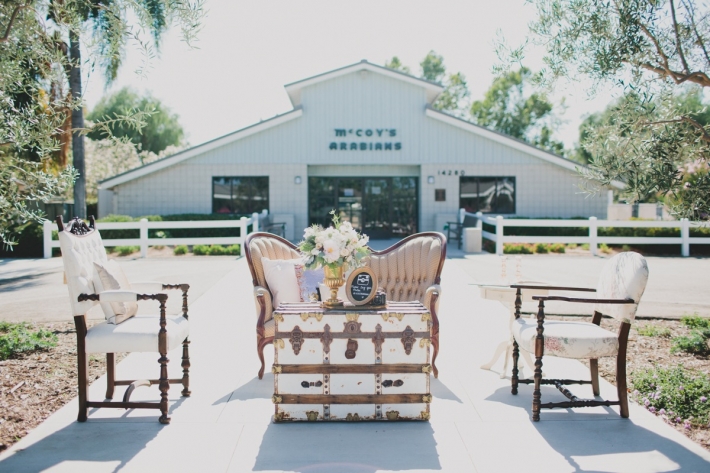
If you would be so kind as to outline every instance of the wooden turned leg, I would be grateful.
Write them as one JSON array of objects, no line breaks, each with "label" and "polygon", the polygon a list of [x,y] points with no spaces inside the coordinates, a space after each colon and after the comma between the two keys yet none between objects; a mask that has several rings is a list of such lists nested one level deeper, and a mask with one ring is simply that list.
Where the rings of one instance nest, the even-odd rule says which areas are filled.
[{"label": "wooden turned leg", "polygon": [[258,356],[261,363],[261,367],[258,373],[258,378],[263,380],[263,376],[265,368],[265,364],[264,355],[263,351],[266,344],[263,337],[257,335],[257,346]]},{"label": "wooden turned leg", "polygon": [[598,359],[590,359],[590,371],[591,379],[593,394],[595,397],[600,395],[599,383],[598,370]]},{"label": "wooden turned leg", "polygon": [[536,357],[535,365],[534,378],[534,389],[533,393],[532,418],[533,421],[540,421],[541,390],[540,389],[542,377],[542,357]]},{"label": "wooden turned leg", "polygon": [[85,422],[88,417],[88,388],[89,384],[88,379],[88,357],[83,348],[78,351],[78,399],[79,403],[78,422]]},{"label": "wooden turned leg", "polygon": [[182,381],[183,389],[181,393],[183,397],[188,397],[192,394],[189,388],[189,369],[191,365],[189,358],[189,347],[190,341],[186,338],[183,342],[183,346],[182,361],[181,366],[183,369],[183,374]]},{"label": "wooden turned leg", "polygon": [[519,372],[518,368],[519,354],[519,346],[514,338],[513,343],[512,355],[513,363],[511,379],[511,392],[514,396],[518,394],[518,386],[519,378],[518,376]]},{"label": "wooden turned leg", "polygon": [[435,364],[436,359],[438,355],[439,347],[439,338],[438,333],[434,335],[433,335],[431,340],[433,348],[432,363],[432,370],[435,378],[438,378],[438,369]]},{"label": "wooden turned leg", "polygon": [[619,334],[619,350],[617,355],[616,376],[616,382],[618,397],[620,405],[620,416],[623,418],[629,418],[628,396],[626,374],[626,356],[628,341],[628,336],[630,329],[630,324],[626,322],[622,322],[620,325]]},{"label": "wooden turned leg", "polygon": [[115,355],[112,353],[106,353],[107,377],[107,382],[106,399],[113,399],[114,390],[115,386]]},{"label": "wooden turned leg", "polygon": [[170,424],[170,419],[168,416],[168,393],[170,385],[168,378],[168,374],[167,365],[169,360],[165,354],[162,354],[158,361],[160,365],[159,389],[161,394],[160,406],[161,416],[158,421],[162,424]]}]

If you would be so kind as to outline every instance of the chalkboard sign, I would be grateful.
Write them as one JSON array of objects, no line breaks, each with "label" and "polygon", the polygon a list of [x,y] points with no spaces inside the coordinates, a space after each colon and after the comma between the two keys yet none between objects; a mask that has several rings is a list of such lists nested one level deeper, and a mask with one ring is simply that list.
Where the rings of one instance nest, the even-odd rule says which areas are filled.
[{"label": "chalkboard sign", "polygon": [[352,271],[347,281],[345,286],[347,298],[355,305],[363,305],[368,303],[375,297],[377,290],[377,279],[373,271],[367,267],[362,267]]}]

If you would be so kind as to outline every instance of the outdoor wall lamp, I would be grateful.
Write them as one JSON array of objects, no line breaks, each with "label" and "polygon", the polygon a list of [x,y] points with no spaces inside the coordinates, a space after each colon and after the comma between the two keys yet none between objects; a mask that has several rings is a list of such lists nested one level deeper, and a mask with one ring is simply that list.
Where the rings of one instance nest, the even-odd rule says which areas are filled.
[{"label": "outdoor wall lamp", "polygon": [[295,184],[300,185],[302,183],[302,179],[301,176],[295,176],[294,181]]},{"label": "outdoor wall lamp", "polygon": [[434,181],[434,176],[428,176],[427,180],[428,184],[434,184],[435,180]]}]

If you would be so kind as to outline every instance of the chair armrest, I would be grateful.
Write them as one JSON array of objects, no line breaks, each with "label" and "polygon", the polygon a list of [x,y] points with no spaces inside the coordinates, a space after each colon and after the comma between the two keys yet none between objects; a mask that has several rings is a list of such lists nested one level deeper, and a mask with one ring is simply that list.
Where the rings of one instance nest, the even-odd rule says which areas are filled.
[{"label": "chair armrest", "polygon": [[[428,287],[425,293],[423,304],[426,308],[435,313],[434,316],[438,312],[438,308],[441,296],[442,289],[440,285],[433,285]],[[440,297],[437,297],[435,303],[435,307],[431,307],[431,302],[434,294],[436,294]]]},{"label": "chair armrest", "polygon": [[588,303],[611,304],[633,304],[636,302],[632,299],[608,299],[588,298],[590,299],[582,298],[575,298],[559,296],[533,296],[531,299],[541,301],[561,301],[579,303]]},{"label": "chair armrest", "polygon": [[257,323],[257,329],[265,324],[269,320],[271,320],[274,307],[273,306],[273,299],[269,290],[262,286],[254,286],[254,294],[257,313],[258,320]]},{"label": "chair armrest", "polygon": [[189,284],[172,284],[156,281],[140,281],[136,282],[131,282],[131,286],[135,291],[139,288],[143,291],[147,292],[154,293],[160,292],[164,290],[179,289],[183,290],[183,292],[187,292],[189,288]]},{"label": "chair armrest", "polygon": [[509,287],[516,289],[520,288],[521,289],[546,290],[569,291],[597,292],[595,288],[591,288],[569,287],[565,286],[538,285],[518,284],[514,284]]},{"label": "chair armrest", "polygon": [[90,294],[82,293],[76,298],[80,302],[86,301],[109,302],[129,302],[141,300],[157,300],[163,302],[167,301],[168,297],[167,294],[142,294],[134,291],[118,290],[110,290],[108,291],[104,291],[98,294]]}]

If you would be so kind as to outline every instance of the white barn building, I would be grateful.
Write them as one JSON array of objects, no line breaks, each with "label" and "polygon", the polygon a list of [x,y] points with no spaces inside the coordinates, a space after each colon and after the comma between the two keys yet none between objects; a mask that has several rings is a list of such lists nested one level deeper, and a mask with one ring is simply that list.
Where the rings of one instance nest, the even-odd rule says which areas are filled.
[{"label": "white barn building", "polygon": [[293,110],[101,182],[99,188],[99,217],[110,213],[132,215],[192,213],[250,213],[267,208],[275,221],[286,222],[287,238],[300,239],[302,229],[313,223],[328,223],[328,212],[333,208],[372,238],[397,237],[420,231],[442,230],[444,222],[453,220],[459,207],[495,215],[537,217],[607,216],[607,195],[589,196],[581,192],[578,164],[502,134],[486,129],[431,108],[443,86],[364,61],[284,86],[293,105]]}]

